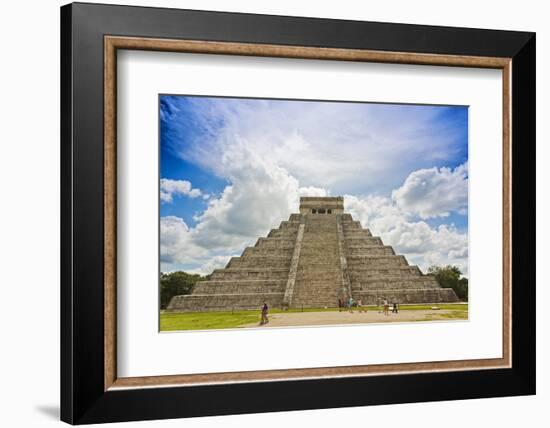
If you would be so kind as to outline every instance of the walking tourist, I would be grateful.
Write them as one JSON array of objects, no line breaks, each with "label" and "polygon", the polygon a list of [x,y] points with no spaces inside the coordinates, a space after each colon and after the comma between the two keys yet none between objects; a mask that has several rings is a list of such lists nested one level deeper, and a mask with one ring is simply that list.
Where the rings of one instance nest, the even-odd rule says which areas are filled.
[{"label": "walking tourist", "polygon": [[341,312],[343,307],[343,301],[340,297],[338,300],[338,304],[339,312]]},{"label": "walking tourist", "polygon": [[353,297],[350,296],[348,302],[349,312],[352,313],[353,313],[353,304],[354,302]]},{"label": "walking tourist", "polygon": [[362,300],[360,297],[357,302],[358,311],[360,312],[364,312],[364,313],[368,312],[364,309],[362,302]]},{"label": "walking tourist", "polygon": [[398,305],[396,301],[393,302],[392,313],[393,313],[397,314],[398,312]]},{"label": "walking tourist", "polygon": [[384,307],[383,312],[384,310],[384,315],[387,316],[389,315],[389,304],[387,300],[384,300],[383,309]]},{"label": "walking tourist", "polygon": [[268,323],[269,322],[268,315],[268,306],[266,302],[264,302],[261,311],[261,320],[260,325],[263,325]]}]

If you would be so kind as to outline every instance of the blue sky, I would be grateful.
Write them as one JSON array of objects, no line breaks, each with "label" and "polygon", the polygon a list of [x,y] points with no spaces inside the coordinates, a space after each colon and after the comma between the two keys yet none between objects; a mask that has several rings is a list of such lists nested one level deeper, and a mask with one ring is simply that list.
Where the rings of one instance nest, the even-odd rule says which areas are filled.
[{"label": "blue sky", "polygon": [[180,269],[203,273],[225,264],[230,256],[239,255],[246,245],[250,245],[297,210],[299,195],[344,195],[347,210],[371,230],[424,269],[431,264],[457,263],[467,274],[467,212],[468,108],[463,106],[436,106],[208,97],[161,95],[159,99],[160,132],[161,220],[161,270],[168,271]]}]

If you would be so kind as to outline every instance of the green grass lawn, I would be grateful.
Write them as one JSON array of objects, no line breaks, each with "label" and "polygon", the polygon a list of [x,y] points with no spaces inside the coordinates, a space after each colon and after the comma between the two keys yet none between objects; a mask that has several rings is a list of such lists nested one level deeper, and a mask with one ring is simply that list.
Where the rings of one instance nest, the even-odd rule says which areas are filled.
[{"label": "green grass lawn", "polygon": [[[244,310],[246,311],[207,312],[172,313],[161,311],[160,318],[160,331],[199,330],[219,329],[232,328],[238,328],[245,325],[259,322],[260,318],[260,314],[259,310]],[[435,305],[442,310],[449,310],[453,311],[452,313],[440,314],[435,313],[425,318],[424,321],[440,320],[445,319],[467,319],[468,304],[441,304],[443,305]],[[284,310],[274,308],[270,310],[270,314],[286,312],[319,312],[338,311],[338,308],[305,308],[302,310],[299,308],[295,308],[284,311]],[[429,310],[433,305],[400,305],[400,311],[421,310]],[[375,306],[365,306],[369,311],[378,308]]]},{"label": "green grass lawn", "polygon": [[160,331],[166,331],[189,330],[201,330],[214,329],[235,328],[247,324],[258,322],[260,317],[259,311],[235,311],[234,313],[230,312],[205,312],[183,313],[171,313],[161,312],[160,319]]},{"label": "green grass lawn", "polygon": [[435,313],[429,314],[421,321],[447,320],[457,320],[462,319],[466,320],[467,318],[467,311],[460,311],[456,310],[458,311],[454,311],[447,313]]}]

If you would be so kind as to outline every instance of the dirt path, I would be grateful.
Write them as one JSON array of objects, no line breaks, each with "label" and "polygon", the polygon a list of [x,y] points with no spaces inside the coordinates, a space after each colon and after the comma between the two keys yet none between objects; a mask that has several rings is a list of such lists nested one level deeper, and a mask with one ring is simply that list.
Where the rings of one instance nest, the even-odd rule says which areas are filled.
[{"label": "dirt path", "polygon": [[[262,327],[312,326],[321,325],[355,324],[370,323],[401,322],[421,321],[431,317],[435,320],[445,318],[440,316],[454,312],[449,310],[409,310],[401,311],[397,314],[391,313],[387,316],[375,310],[369,310],[367,313],[355,311],[351,313],[348,311],[336,312],[301,312],[279,313],[269,315],[270,322]],[[241,327],[259,327],[258,323],[244,325]],[[465,311],[464,316],[467,320],[467,312]]]}]

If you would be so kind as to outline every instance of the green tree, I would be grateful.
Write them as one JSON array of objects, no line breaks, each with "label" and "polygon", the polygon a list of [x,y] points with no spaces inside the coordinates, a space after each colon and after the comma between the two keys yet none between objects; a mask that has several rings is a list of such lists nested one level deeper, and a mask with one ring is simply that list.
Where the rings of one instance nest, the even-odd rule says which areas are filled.
[{"label": "green tree", "polygon": [[468,278],[462,277],[462,273],[457,266],[449,265],[443,267],[434,265],[428,268],[428,274],[433,275],[441,287],[446,288],[452,288],[455,292],[458,298],[464,301],[468,301]]},{"label": "green tree", "polygon": [[175,271],[177,272],[165,273],[161,272],[160,279],[161,309],[165,309],[172,298],[177,295],[181,295],[190,294],[197,282],[206,279],[198,274],[191,274],[181,271]]}]

